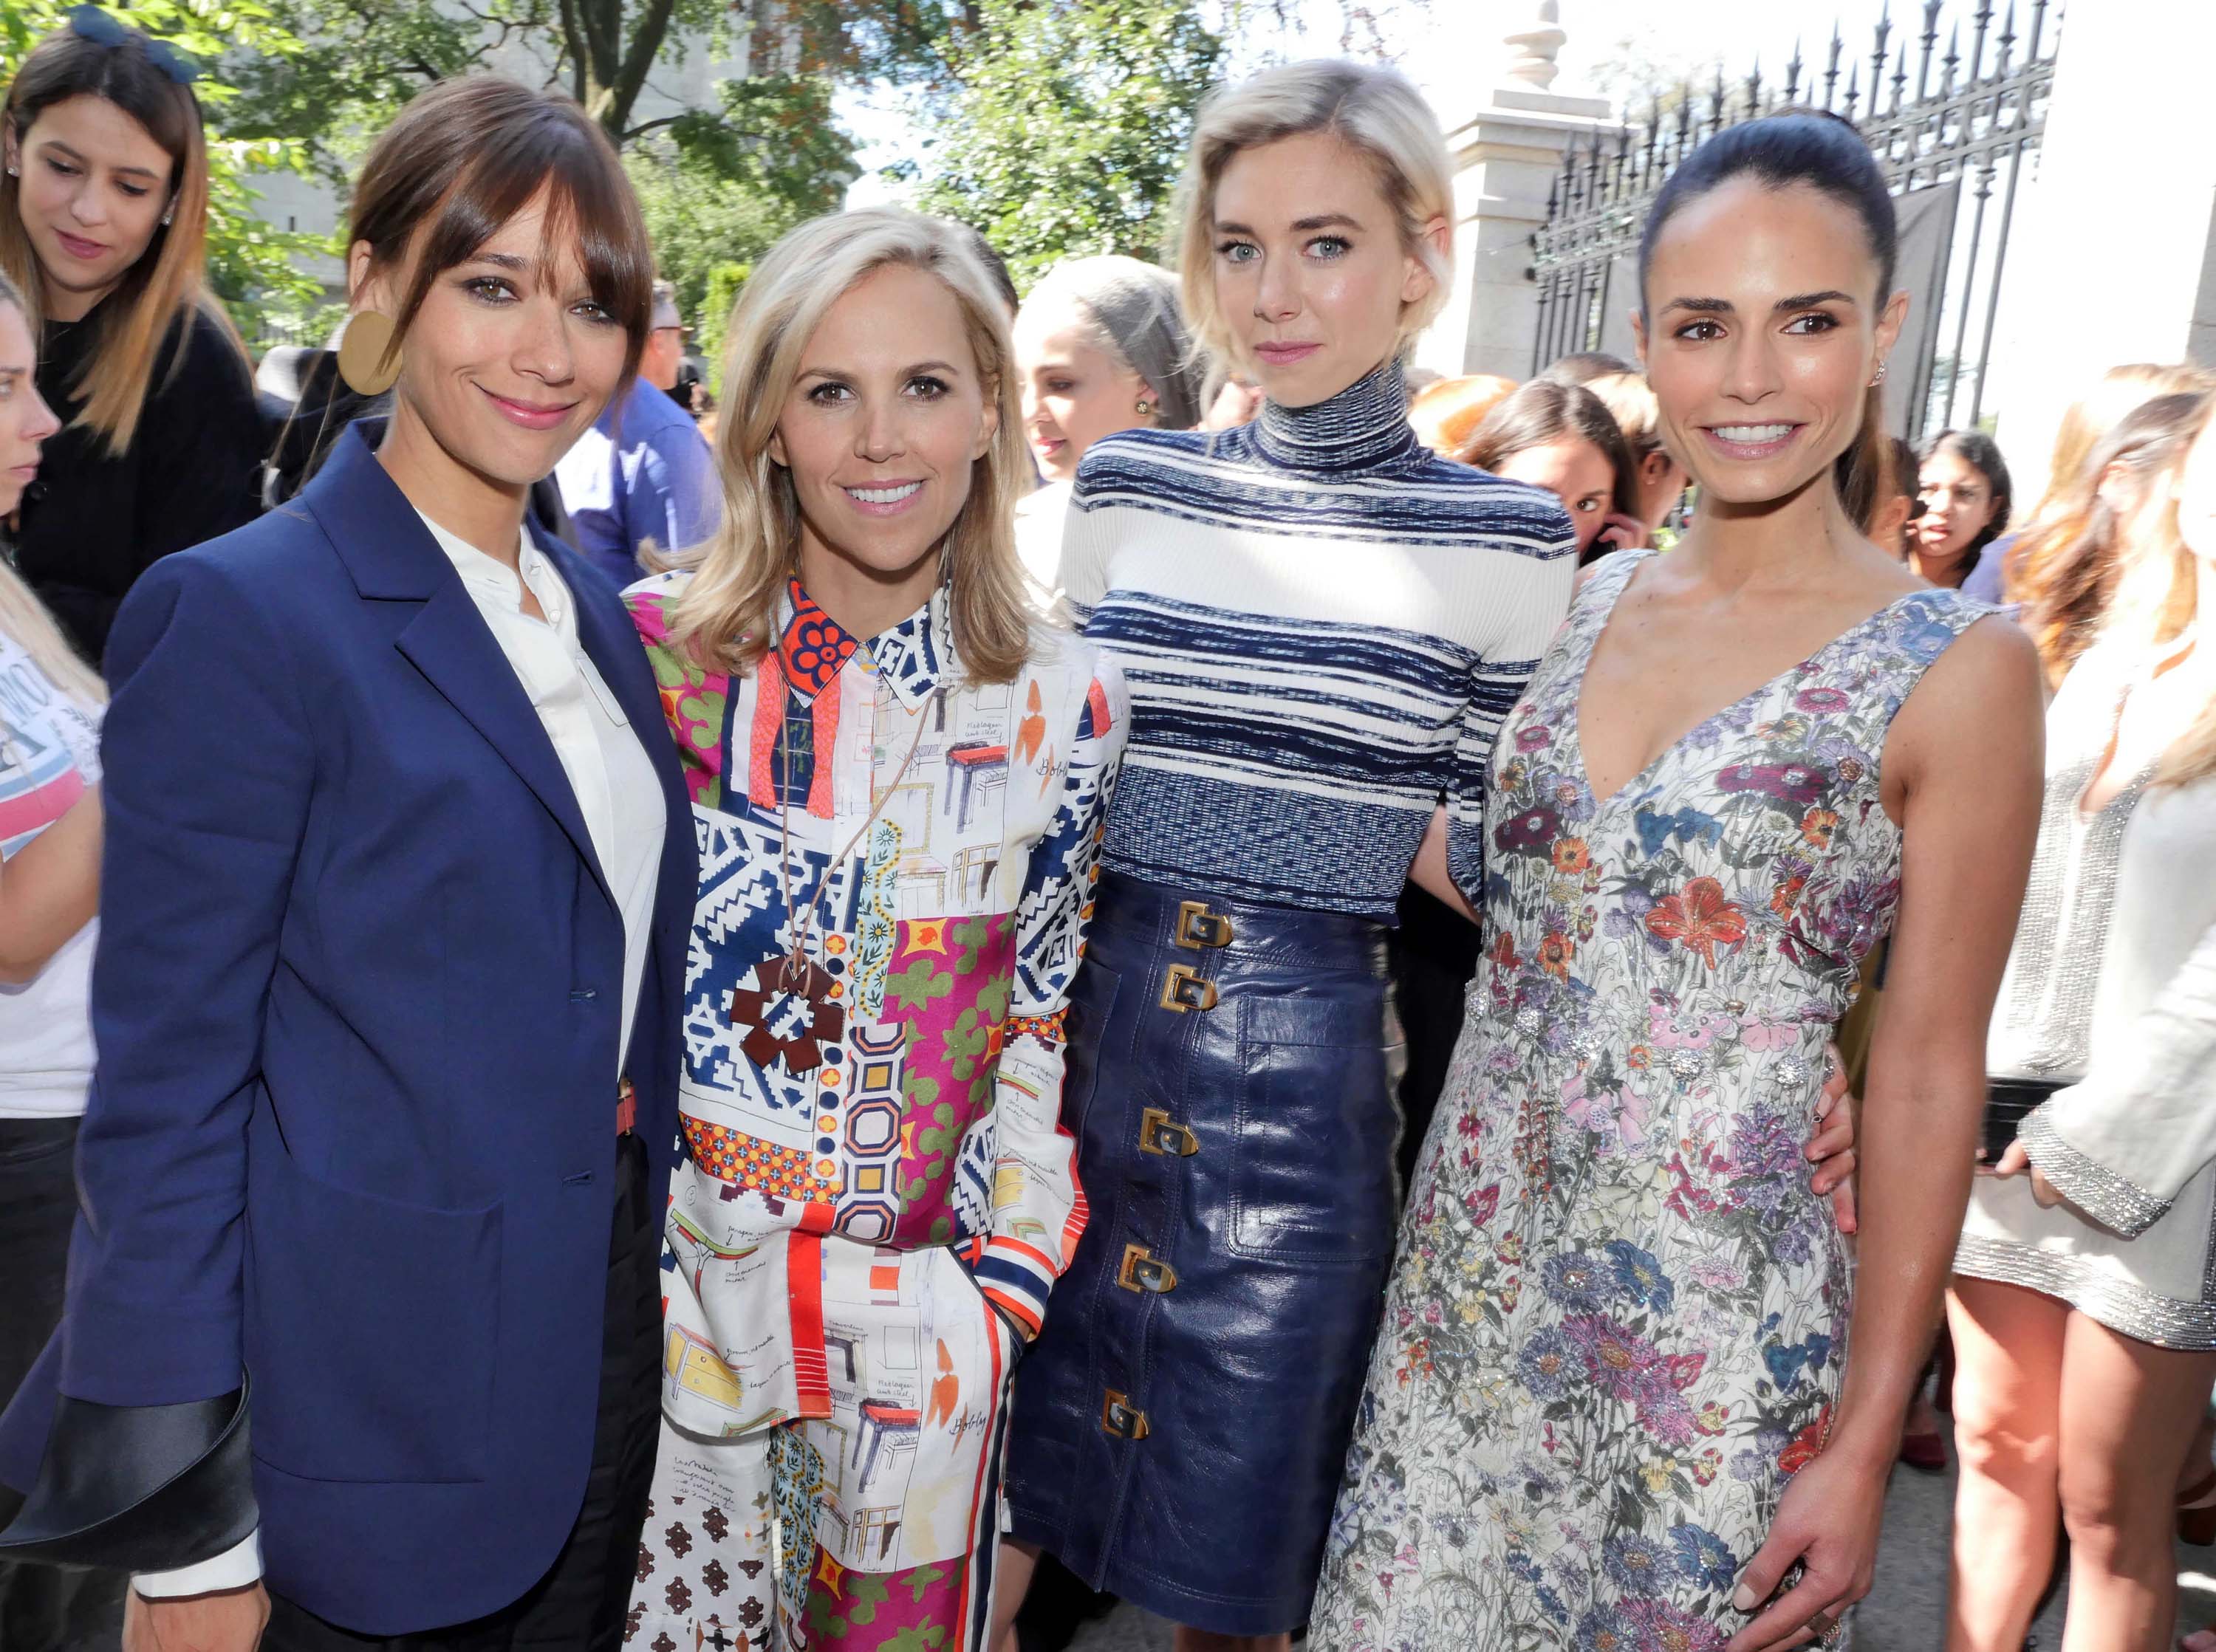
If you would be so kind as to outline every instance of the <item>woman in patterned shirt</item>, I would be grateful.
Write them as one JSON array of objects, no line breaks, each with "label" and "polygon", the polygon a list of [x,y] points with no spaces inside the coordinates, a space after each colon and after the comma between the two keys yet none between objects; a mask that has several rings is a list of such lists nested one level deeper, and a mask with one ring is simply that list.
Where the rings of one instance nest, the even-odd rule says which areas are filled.
[{"label": "woman in patterned shirt", "polygon": [[1089,645],[1029,618],[1011,511],[1028,475],[1007,328],[987,275],[954,225],[883,208],[823,218],[792,232],[755,271],[731,318],[720,449],[726,525],[701,554],[629,593],[688,773],[701,867],[686,997],[685,1163],[674,1175],[665,1263],[664,1429],[632,1614],[643,1643],[872,1648],[901,1633],[945,1651],[982,1645],[988,1622],[1007,1380],[1085,1225],[1072,1137],[1059,1126],[1064,1001],[1082,950],[1102,829],[1129,717],[1123,685]]}]

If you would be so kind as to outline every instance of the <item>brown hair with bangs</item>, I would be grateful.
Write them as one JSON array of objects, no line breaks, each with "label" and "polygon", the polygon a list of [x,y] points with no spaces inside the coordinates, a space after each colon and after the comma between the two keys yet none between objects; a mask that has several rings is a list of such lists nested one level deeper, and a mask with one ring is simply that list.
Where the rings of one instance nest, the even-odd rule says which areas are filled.
[{"label": "brown hair with bangs", "polygon": [[627,333],[625,383],[632,376],[649,331],[654,273],[652,250],[631,185],[606,136],[572,99],[486,74],[441,82],[415,98],[379,138],[365,163],[351,203],[349,244],[368,247],[370,272],[397,269],[415,252],[416,262],[395,320],[394,350],[398,350],[438,275],[463,263],[544,190],[549,193],[542,264],[574,244],[593,297]]},{"label": "brown hair with bangs", "polygon": [[[84,403],[74,421],[100,433],[113,456],[128,451],[150,392],[182,365],[195,310],[211,316],[237,348],[242,375],[251,370],[230,320],[206,288],[204,276],[208,176],[201,109],[194,94],[148,57],[148,36],[133,28],[114,45],[63,28],[49,35],[22,60],[0,114],[19,150],[41,112],[80,95],[102,98],[133,119],[170,157],[169,224],[157,224],[146,249],[125,273],[118,287],[93,313],[98,335],[71,392]],[[47,308],[43,273],[22,223],[19,178],[0,175],[0,270],[11,279],[35,313]],[[175,344],[166,364],[157,359],[173,327]]]},{"label": "brown hair with bangs", "polygon": [[1639,515],[1635,462],[1613,415],[1597,395],[1583,386],[1537,378],[1521,386],[1495,405],[1452,457],[1464,464],[1491,472],[1516,453],[1566,439],[1581,439],[1594,447],[1609,461],[1614,477],[1610,507],[1620,514]]}]

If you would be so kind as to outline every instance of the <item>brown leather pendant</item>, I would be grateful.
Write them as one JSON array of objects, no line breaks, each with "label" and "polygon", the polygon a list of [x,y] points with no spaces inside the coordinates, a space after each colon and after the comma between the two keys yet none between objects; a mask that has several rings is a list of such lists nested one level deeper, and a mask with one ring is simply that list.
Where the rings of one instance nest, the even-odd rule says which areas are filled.
[{"label": "brown leather pendant", "polygon": [[[803,1076],[822,1066],[822,1043],[840,1041],[844,1033],[844,1008],[832,998],[833,979],[821,966],[779,954],[756,965],[757,988],[739,987],[732,994],[731,1024],[749,1029],[741,1047],[748,1059],[764,1068],[782,1056],[790,1072]],[[789,999],[797,1004],[799,1020],[795,1032],[779,1035],[771,1026]]]}]

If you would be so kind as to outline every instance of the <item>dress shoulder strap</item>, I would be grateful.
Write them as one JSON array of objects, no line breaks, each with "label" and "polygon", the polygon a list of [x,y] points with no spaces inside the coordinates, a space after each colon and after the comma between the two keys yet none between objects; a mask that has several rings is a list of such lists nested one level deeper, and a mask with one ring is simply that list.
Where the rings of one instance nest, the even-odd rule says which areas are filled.
[{"label": "dress shoulder strap", "polygon": [[1613,552],[1590,566],[1575,593],[1563,629],[1588,646],[1605,623],[1637,568],[1658,552],[1652,547]]},{"label": "dress shoulder strap", "polygon": [[1854,672],[1881,702],[1881,724],[1887,727],[1926,672],[1973,624],[2001,611],[1993,606],[1944,588],[1914,592],[1888,605],[1844,641]]}]

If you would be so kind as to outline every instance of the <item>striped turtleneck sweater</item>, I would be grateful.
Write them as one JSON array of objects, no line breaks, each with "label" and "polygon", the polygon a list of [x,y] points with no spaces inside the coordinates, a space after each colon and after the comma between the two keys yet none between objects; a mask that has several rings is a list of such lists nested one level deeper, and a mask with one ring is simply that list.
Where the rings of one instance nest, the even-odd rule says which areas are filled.
[{"label": "striped turtleneck sweater", "polygon": [[1400,368],[1389,364],[1322,403],[1298,409],[1266,403],[1254,423],[1222,433],[1126,431],[1098,442],[1081,461],[1064,531],[1060,580],[1084,633],[1117,660],[1133,691],[1133,718],[1122,784],[1108,817],[1104,865],[1136,879],[1219,889],[1228,896],[1390,920],[1430,814],[1443,799],[1450,810],[1449,862],[1456,882],[1474,901],[1483,878],[1483,808],[1493,740],[1567,609],[1577,566],[1571,523],[1552,495],[1434,456],[1412,433]]}]

